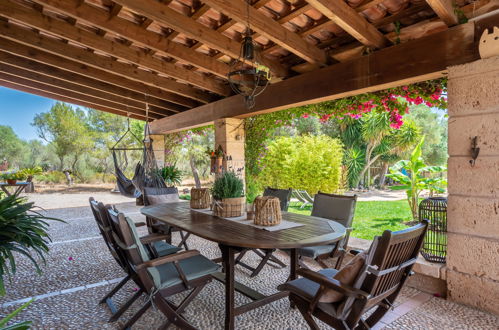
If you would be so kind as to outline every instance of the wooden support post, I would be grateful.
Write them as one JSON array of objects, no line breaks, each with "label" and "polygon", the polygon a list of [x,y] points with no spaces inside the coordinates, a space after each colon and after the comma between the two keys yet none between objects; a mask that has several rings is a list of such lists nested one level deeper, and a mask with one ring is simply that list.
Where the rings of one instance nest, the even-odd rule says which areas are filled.
[{"label": "wooden support post", "polygon": [[149,135],[149,136],[152,141],[152,147],[154,154],[154,155],[158,168],[160,168],[164,167],[165,163],[165,136],[163,135]]},{"label": "wooden support post", "polygon": [[226,154],[228,159],[224,160],[223,165],[223,170],[233,171],[244,179],[245,167],[245,147],[244,149],[245,139],[244,122],[242,119],[230,118],[215,120],[214,127],[215,125],[215,149],[221,146]]}]

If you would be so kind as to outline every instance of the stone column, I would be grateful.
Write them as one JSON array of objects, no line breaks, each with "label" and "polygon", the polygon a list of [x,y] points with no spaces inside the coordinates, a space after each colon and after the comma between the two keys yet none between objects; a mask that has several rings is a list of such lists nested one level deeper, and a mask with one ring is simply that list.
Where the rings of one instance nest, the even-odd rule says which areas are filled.
[{"label": "stone column", "polygon": [[245,166],[245,138],[244,123],[243,119],[229,118],[224,119],[216,120],[214,124],[215,128],[215,150],[221,145],[227,156],[233,160],[224,161],[224,170],[229,170],[241,175],[244,180]]},{"label": "stone column", "polygon": [[[495,57],[449,68],[448,92],[449,108],[449,149],[448,176],[449,190],[448,213],[448,237],[447,276],[448,292],[450,299],[494,313],[499,315],[499,57]],[[474,167],[470,164],[472,138],[476,136],[480,152]]]},{"label": "stone column", "polygon": [[150,137],[152,141],[152,147],[158,168],[160,168],[164,167],[165,163],[165,136],[163,135],[150,135]]}]

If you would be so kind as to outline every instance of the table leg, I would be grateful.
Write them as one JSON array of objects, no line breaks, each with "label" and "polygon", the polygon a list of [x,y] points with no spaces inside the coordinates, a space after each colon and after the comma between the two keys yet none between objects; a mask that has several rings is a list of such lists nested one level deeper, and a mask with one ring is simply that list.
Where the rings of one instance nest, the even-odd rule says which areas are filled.
[{"label": "table leg", "polygon": [[291,281],[296,279],[297,278],[298,260],[297,249],[291,249],[290,258],[290,275],[289,280]]},{"label": "table leg", "polygon": [[10,192],[6,189],[6,187],[2,185],[1,188],[4,193],[8,196],[11,196]]},{"label": "table leg", "polygon": [[235,305],[234,301],[235,291],[235,287],[234,268],[235,264],[234,259],[234,250],[229,246],[221,245],[222,256],[223,260],[225,276],[225,308],[226,312],[225,319],[225,329],[229,330],[233,330],[235,326]]}]

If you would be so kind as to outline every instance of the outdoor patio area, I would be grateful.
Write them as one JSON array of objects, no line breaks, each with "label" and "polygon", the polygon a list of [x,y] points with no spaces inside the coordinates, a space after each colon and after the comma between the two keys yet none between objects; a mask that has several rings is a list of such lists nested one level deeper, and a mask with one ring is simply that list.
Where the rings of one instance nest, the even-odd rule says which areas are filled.
[{"label": "outdoor patio area", "polygon": [[[145,293],[117,323],[107,323],[110,313],[106,305],[98,305],[98,301],[125,275],[110,255],[99,232],[89,206],[51,209],[46,211],[47,215],[65,219],[68,223],[52,223],[50,231],[53,241],[42,276],[36,274],[32,265],[19,257],[17,273],[12,283],[7,284],[7,295],[0,300],[0,310],[7,312],[19,307],[20,303],[33,298],[37,300],[18,318],[34,320],[33,328],[78,329],[116,329],[148,299]],[[499,317],[427,294],[405,285],[393,309],[376,327],[388,329],[498,329]],[[237,329],[307,329],[306,324],[298,311],[290,308],[288,299],[283,299],[236,317]],[[200,329],[222,329],[224,320],[224,289],[221,283],[214,281],[207,285],[185,312],[185,317]],[[236,279],[241,282],[263,293],[274,293],[276,286],[286,281],[289,270],[266,266],[256,278],[250,278],[248,271],[236,266]],[[189,240],[190,248],[196,249],[209,258],[220,257],[220,251],[215,243],[192,236]],[[134,325],[133,329],[150,329],[158,327],[165,321],[163,314],[156,310],[151,309]],[[116,206],[136,221],[145,221],[135,203],[121,203]],[[118,304],[132,296],[137,287],[129,284],[115,296]],[[258,260],[255,254],[249,252],[244,259],[252,266],[256,266]],[[236,305],[248,301],[236,293]],[[278,258],[287,263],[287,254],[277,253]],[[116,195],[108,195],[108,200],[116,200]],[[83,202],[88,196],[81,194],[72,197],[80,196]],[[174,243],[179,242],[178,234],[173,239]],[[322,322],[320,327],[328,328]]]}]

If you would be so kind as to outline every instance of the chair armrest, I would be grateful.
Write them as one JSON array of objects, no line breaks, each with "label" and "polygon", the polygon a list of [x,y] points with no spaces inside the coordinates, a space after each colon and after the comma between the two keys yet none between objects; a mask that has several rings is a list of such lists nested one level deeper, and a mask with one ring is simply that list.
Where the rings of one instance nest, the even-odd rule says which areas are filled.
[{"label": "chair armrest", "polygon": [[153,233],[154,234],[149,234],[141,237],[140,239],[142,244],[146,244],[145,245],[155,242],[167,239],[171,236],[165,234]]},{"label": "chair armrest", "polygon": [[365,251],[357,249],[350,249],[348,252],[353,255],[354,255],[354,256],[359,254]]},{"label": "chair armrest", "polygon": [[188,250],[190,251],[185,251],[162,257],[151,260],[138,265],[137,268],[139,270],[145,268],[154,267],[167,263],[178,261],[196,256],[196,255],[200,255],[200,252],[196,250]]},{"label": "chair armrest", "polygon": [[297,274],[302,276],[327,288],[338,292],[343,294],[347,296],[354,297],[358,299],[365,299],[369,297],[369,294],[363,291],[344,284],[332,278],[329,278],[321,274],[308,269],[301,268],[297,270]]},{"label": "chair armrest", "polygon": [[146,226],[146,223],[144,222],[138,222],[134,224],[136,225],[134,226],[139,227]]}]

